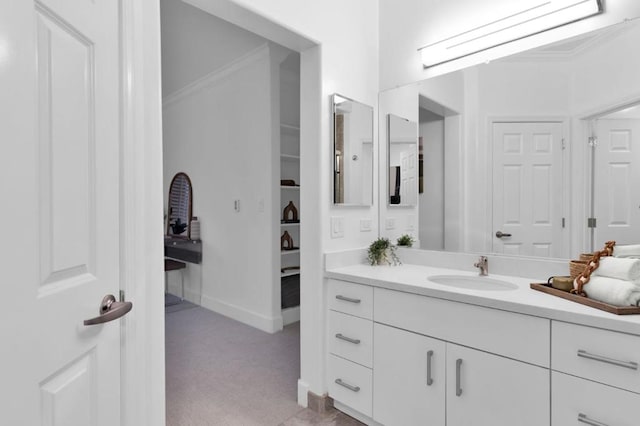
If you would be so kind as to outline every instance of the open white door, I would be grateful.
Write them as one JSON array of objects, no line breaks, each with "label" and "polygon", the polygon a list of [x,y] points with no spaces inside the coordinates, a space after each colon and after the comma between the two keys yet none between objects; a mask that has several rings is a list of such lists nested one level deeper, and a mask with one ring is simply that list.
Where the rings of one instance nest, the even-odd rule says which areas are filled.
[{"label": "open white door", "polygon": [[495,122],[492,127],[493,141],[493,252],[528,256],[559,257],[563,255],[562,246],[563,239],[562,212],[563,179],[562,166],[562,122]]},{"label": "open white door", "polygon": [[5,240],[1,258],[3,275],[3,307],[0,314],[0,378],[0,423],[9,425],[88,426],[120,425],[120,322],[116,320],[99,325],[85,326],[82,321],[99,315],[99,304],[106,294],[119,294],[119,142],[120,138],[119,23],[119,1],[65,0],[10,0],[0,3],[0,107],[3,153],[0,157],[0,197],[2,204],[0,219]]},{"label": "open white door", "polygon": [[597,143],[594,154],[594,216],[596,220],[596,226],[594,234],[594,249],[599,251],[606,241],[613,240],[620,244],[637,244],[640,239],[640,192],[638,188],[640,181],[640,119],[598,119],[596,129]]}]

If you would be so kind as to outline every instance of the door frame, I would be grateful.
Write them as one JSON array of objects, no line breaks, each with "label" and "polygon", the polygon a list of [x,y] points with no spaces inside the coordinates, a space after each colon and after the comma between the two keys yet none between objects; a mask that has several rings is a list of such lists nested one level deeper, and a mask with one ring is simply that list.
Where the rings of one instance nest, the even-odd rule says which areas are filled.
[{"label": "door frame", "polygon": [[120,195],[121,199],[120,218],[120,288],[134,305],[133,311],[121,321],[121,425],[126,426],[148,424],[165,425],[165,406],[163,268],[163,225],[161,79],[160,46],[160,0],[140,2],[133,0],[120,0],[121,113],[120,138]]},{"label": "door frame", "polygon": [[486,221],[485,246],[492,253],[493,243],[493,199],[494,195],[493,184],[493,153],[494,149],[493,136],[493,125],[496,123],[539,123],[550,122],[561,123],[565,146],[562,157],[562,174],[563,178],[562,197],[563,198],[562,207],[563,217],[570,223],[565,228],[562,237],[562,252],[565,257],[570,257],[570,237],[572,233],[571,218],[571,213],[570,190],[572,183],[571,178],[570,161],[572,148],[570,118],[566,116],[511,116],[493,115],[487,117],[487,126],[485,134],[487,139],[486,162],[488,166],[486,171],[487,187]]}]

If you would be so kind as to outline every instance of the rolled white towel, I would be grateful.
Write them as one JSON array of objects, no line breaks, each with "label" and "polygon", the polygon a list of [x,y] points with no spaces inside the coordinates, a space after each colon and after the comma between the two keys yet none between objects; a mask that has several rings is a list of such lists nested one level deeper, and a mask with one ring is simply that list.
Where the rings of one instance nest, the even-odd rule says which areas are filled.
[{"label": "rolled white towel", "polygon": [[628,281],[635,281],[640,279],[640,259],[605,257],[600,258],[600,259],[598,268],[594,270],[591,276],[597,276],[615,278]]},{"label": "rolled white towel", "polygon": [[613,257],[630,258],[635,258],[640,259],[640,244],[635,244],[633,245],[618,245],[614,246],[613,253]]},{"label": "rolled white towel", "polygon": [[[613,305],[618,306],[640,306],[640,287],[632,282],[607,277],[591,276],[589,282],[583,286],[583,290],[589,298]],[[577,288],[577,284],[574,280],[574,288]]]}]

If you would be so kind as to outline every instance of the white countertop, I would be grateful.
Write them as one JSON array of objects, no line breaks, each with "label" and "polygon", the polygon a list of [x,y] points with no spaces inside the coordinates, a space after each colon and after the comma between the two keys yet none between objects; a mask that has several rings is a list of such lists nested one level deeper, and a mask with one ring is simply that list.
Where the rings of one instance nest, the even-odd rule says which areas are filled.
[{"label": "white countertop", "polygon": [[435,283],[428,280],[428,276],[441,275],[456,275],[477,276],[477,273],[420,265],[404,264],[396,266],[370,266],[363,263],[325,270],[325,277],[383,288],[492,308],[573,323],[633,334],[640,335],[640,315],[616,315],[531,289],[529,285],[533,282],[543,282],[543,280],[490,274],[489,278],[507,281],[517,285],[518,289],[494,291],[459,288]]}]

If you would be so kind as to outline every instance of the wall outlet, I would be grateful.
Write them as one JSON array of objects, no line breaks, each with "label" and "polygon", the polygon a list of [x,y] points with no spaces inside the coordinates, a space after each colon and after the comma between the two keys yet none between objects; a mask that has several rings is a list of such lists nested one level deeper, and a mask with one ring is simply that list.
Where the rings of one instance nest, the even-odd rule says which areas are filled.
[{"label": "wall outlet", "polygon": [[363,232],[370,232],[372,229],[372,220],[368,218],[363,218],[365,219],[360,219],[360,231]]},{"label": "wall outlet", "polygon": [[396,228],[396,219],[394,218],[386,218],[385,222],[385,226],[386,230],[392,230]]},{"label": "wall outlet", "polygon": [[344,217],[331,217],[331,238],[343,238],[344,236]]}]

